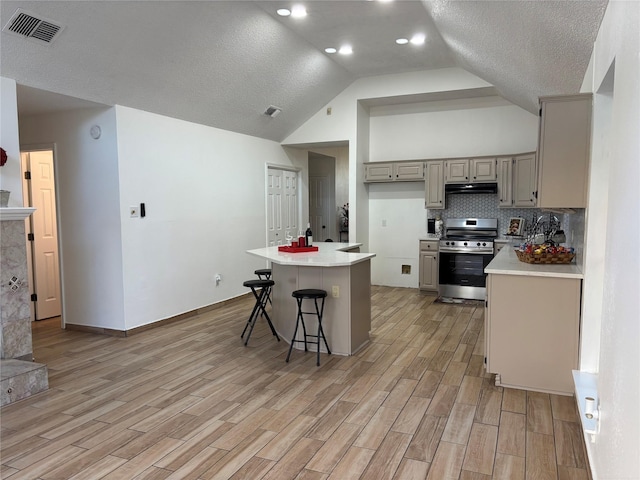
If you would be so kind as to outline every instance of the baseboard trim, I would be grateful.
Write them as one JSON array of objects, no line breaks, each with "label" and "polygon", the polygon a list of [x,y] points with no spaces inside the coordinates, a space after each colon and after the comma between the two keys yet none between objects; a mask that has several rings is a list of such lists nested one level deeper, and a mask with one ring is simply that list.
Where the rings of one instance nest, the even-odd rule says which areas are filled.
[{"label": "baseboard trim", "polygon": [[97,327],[73,324],[66,323],[65,328],[69,330],[118,337],[127,337],[155,328],[178,321],[187,319],[202,314],[207,313],[243,300],[252,293],[249,292],[233,298],[221,301],[180,314],[145,325],[128,330],[120,330]]},{"label": "baseboard trim", "polygon": [[110,336],[119,337],[126,337],[126,332],[122,330],[110,329],[105,328],[65,323],[65,329],[69,330],[82,332],[87,333],[106,335]]}]

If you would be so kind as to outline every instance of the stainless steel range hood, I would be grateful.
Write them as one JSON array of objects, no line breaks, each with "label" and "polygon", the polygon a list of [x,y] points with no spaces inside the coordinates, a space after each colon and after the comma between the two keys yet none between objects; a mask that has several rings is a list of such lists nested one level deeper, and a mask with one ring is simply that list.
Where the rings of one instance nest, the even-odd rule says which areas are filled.
[{"label": "stainless steel range hood", "polygon": [[497,194],[497,183],[470,183],[468,184],[445,184],[445,193],[448,194]]}]

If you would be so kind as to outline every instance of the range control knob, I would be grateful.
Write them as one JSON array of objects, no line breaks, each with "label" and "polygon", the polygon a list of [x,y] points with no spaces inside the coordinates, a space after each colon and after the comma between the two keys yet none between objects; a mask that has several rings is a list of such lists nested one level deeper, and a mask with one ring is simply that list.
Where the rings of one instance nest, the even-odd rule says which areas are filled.
[{"label": "range control knob", "polygon": [[464,242],[464,246],[468,246],[468,243],[466,242]]},{"label": "range control knob", "polygon": [[486,247],[486,242],[483,242],[482,245],[484,247]]},{"label": "range control knob", "polygon": [[480,247],[481,245],[480,241],[479,243],[478,241],[477,246]]}]

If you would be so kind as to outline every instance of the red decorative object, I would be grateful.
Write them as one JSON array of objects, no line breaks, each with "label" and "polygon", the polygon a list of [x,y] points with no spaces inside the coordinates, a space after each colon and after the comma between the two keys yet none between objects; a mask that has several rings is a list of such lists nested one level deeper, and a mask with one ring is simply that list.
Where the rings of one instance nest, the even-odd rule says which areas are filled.
[{"label": "red decorative object", "polygon": [[318,251],[318,246],[302,247],[282,246],[278,246],[278,251],[291,253],[295,253],[308,252]]},{"label": "red decorative object", "polygon": [[0,148],[0,166],[4,166],[7,161],[8,157],[6,151],[2,148]]}]

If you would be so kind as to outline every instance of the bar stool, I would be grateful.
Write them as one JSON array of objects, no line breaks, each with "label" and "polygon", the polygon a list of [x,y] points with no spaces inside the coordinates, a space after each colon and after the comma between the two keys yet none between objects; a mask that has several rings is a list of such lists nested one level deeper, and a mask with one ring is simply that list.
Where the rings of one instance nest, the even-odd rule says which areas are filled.
[{"label": "bar stool", "polygon": [[[274,336],[275,336],[279,342],[280,340],[268,315],[265,309],[267,292],[276,283],[272,280],[260,279],[244,281],[243,286],[250,288],[256,300],[254,307],[242,333],[241,337],[243,339],[248,327],[250,327],[245,343],[246,347],[250,336],[260,313],[265,317]],[[258,288],[261,291],[258,293]]]},{"label": "bar stool", "polygon": [[[302,289],[292,292],[292,296],[296,299],[298,310],[296,325],[287,356],[286,361],[289,362],[290,357],[294,342],[300,343],[304,342],[305,347],[305,351],[308,351],[307,346],[307,337],[316,338],[317,354],[317,366],[320,366],[320,338],[322,338],[326,347],[328,354],[331,354],[322,326],[322,319],[325,299],[327,295],[326,291],[318,289]],[[313,335],[307,334],[306,327],[304,321],[303,314],[317,315],[318,321],[318,328],[317,335]],[[303,312],[302,307],[302,303],[304,299],[313,299],[315,307],[315,312]],[[302,324],[304,335],[304,340],[296,340],[297,333],[299,324]],[[322,300],[320,309],[318,307],[318,299]]]},{"label": "bar stool", "polygon": [[[269,267],[264,269],[258,269],[253,272],[260,278],[258,279],[264,279],[268,280],[271,279],[272,271]],[[266,301],[268,301],[272,306],[271,293],[271,287],[267,287],[268,289],[265,301],[265,307],[266,305]]]}]

